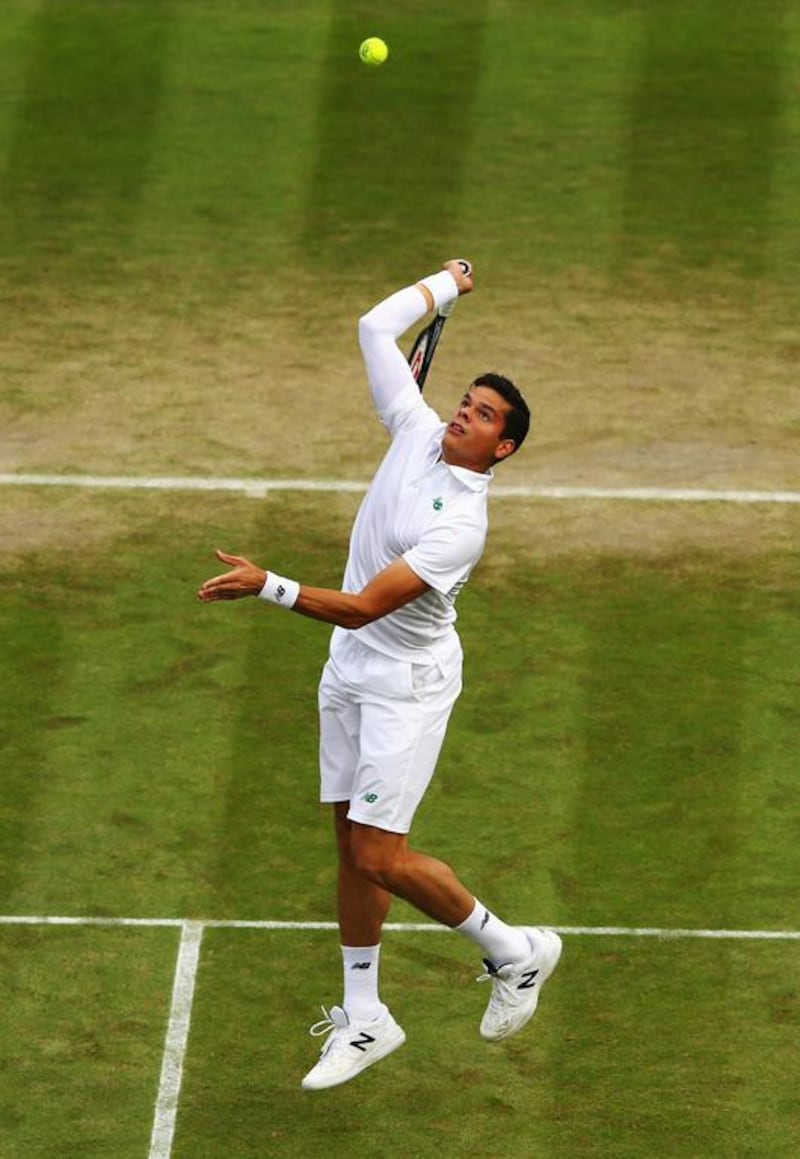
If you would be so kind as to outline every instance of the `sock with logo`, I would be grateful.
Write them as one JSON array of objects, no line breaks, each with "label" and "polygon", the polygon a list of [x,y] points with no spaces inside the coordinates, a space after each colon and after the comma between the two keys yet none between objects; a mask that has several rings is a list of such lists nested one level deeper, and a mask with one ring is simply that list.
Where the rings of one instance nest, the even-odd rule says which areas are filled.
[{"label": "sock with logo", "polygon": [[527,936],[521,928],[508,925],[502,921],[482,904],[479,900],[475,898],[475,906],[469,917],[455,929],[476,943],[483,951],[486,957],[496,966],[512,963],[520,963],[531,957],[531,947]]},{"label": "sock with logo", "polygon": [[378,994],[378,973],[380,945],[366,947],[341,947],[343,963],[344,987],[343,1007],[352,1021],[357,1022],[371,1021],[378,1017],[381,1012],[381,1004]]}]

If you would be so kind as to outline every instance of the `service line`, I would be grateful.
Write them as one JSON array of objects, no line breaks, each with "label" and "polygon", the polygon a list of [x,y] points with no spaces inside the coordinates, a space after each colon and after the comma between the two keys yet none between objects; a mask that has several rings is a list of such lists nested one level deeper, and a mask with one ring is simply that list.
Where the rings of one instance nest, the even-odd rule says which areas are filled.
[{"label": "service line", "polygon": [[[257,919],[210,919],[156,918],[101,916],[0,915],[0,925],[27,926],[181,928],[183,944],[188,928],[198,932],[198,941],[203,929],[285,931],[334,931],[339,928],[335,921],[301,921]],[[690,939],[721,939],[789,941],[800,940],[800,930],[772,929],[685,928],[652,926],[638,927],[616,925],[600,926],[574,926],[550,925],[552,929],[567,936],[656,938],[669,940]],[[434,923],[388,923],[383,928],[387,931],[405,933],[451,933],[449,927]]]},{"label": "service line", "polygon": [[[64,475],[56,474],[7,474],[0,474],[0,486],[57,487],[95,489],[225,492],[232,492],[255,498],[261,498],[272,492],[305,492],[364,493],[369,485],[365,482],[344,480],[172,477]],[[494,484],[491,493],[494,498],[527,498],[561,500],[618,500],[648,502],[689,502],[743,504],[800,504],[800,492],[791,490],[726,489],[705,489],[646,487],[535,486]]]}]

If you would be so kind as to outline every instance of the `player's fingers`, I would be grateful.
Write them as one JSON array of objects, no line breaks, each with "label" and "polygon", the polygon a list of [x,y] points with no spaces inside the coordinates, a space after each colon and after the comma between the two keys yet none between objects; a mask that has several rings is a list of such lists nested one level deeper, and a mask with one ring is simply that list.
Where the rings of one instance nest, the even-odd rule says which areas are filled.
[{"label": "player's fingers", "polygon": [[215,593],[220,583],[225,577],[217,576],[219,577],[213,577],[205,581],[201,587],[200,591],[207,594]]},{"label": "player's fingers", "polygon": [[234,599],[243,594],[239,585],[227,582],[229,577],[216,577],[212,580],[206,581],[198,591],[198,598],[205,602],[211,602],[226,599]]},{"label": "player's fingers", "polygon": [[231,589],[240,587],[244,573],[242,568],[237,566],[233,570],[210,578],[203,584],[203,588],[211,590],[216,590],[224,587]]},{"label": "player's fingers", "polygon": [[466,259],[452,259],[445,263],[443,268],[447,269],[452,275],[457,285],[460,294],[470,293],[474,286],[472,270],[472,264]]}]

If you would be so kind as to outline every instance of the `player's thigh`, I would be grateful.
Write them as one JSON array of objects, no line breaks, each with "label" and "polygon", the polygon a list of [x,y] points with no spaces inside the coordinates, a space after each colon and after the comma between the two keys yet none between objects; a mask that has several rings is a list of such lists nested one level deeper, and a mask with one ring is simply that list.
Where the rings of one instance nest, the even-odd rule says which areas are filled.
[{"label": "player's thigh", "polygon": [[421,676],[417,665],[409,680],[413,694],[407,698],[373,697],[362,703],[359,736],[359,758],[348,816],[353,821],[398,833],[408,833],[415,813],[433,776],[444,739],[451,711],[460,690],[460,672],[445,674],[430,672]]},{"label": "player's thigh", "polygon": [[359,762],[361,712],[360,707],[338,678],[329,663],[323,672],[318,692],[319,728],[320,801],[328,803],[350,801]]}]

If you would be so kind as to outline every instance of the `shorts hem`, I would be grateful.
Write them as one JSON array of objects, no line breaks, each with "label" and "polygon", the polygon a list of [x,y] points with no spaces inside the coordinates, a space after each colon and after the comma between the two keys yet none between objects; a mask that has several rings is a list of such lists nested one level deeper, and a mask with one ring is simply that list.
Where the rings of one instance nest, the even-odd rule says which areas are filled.
[{"label": "shorts hem", "polygon": [[404,827],[396,823],[390,824],[382,819],[359,814],[351,809],[348,812],[347,819],[363,825],[379,829],[383,831],[394,833],[401,835],[407,835],[410,831],[410,826]]}]

